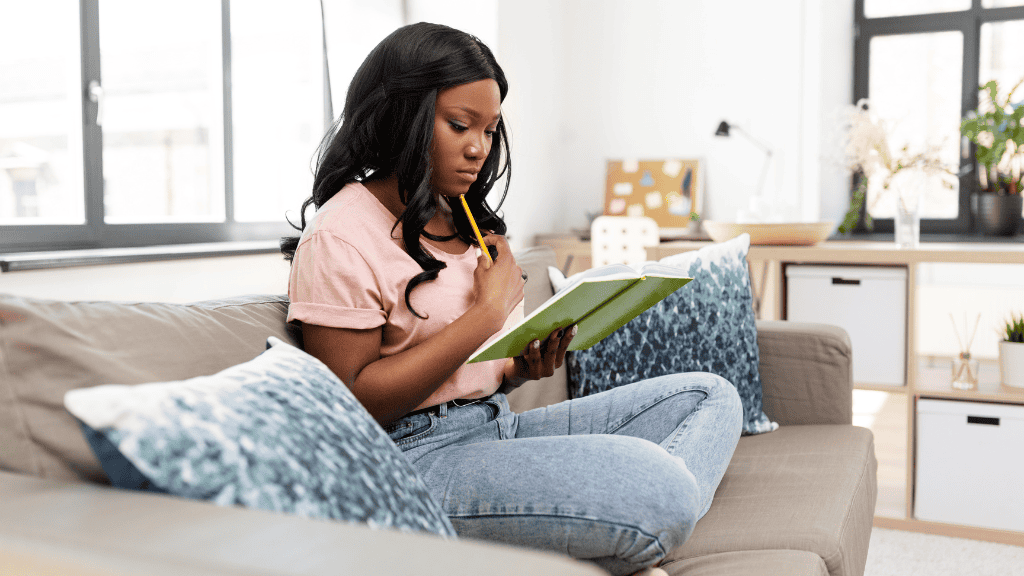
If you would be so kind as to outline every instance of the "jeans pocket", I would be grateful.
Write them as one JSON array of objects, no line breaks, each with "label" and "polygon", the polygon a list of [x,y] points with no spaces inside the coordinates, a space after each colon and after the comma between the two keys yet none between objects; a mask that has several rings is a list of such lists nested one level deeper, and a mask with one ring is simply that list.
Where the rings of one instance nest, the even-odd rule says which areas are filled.
[{"label": "jeans pocket", "polygon": [[405,417],[398,420],[385,426],[385,430],[393,442],[399,446],[413,442],[426,436],[437,426],[437,419],[433,414],[427,413],[423,413]]}]

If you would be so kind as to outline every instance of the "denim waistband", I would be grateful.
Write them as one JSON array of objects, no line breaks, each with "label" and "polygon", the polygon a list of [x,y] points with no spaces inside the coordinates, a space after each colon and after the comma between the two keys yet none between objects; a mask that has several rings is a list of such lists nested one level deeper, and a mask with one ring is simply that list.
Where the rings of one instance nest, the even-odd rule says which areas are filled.
[{"label": "denim waistband", "polygon": [[454,399],[444,403],[416,410],[408,413],[405,417],[421,414],[428,414],[433,413],[441,417],[446,417],[449,409],[478,403],[487,400],[490,396],[471,399]]}]

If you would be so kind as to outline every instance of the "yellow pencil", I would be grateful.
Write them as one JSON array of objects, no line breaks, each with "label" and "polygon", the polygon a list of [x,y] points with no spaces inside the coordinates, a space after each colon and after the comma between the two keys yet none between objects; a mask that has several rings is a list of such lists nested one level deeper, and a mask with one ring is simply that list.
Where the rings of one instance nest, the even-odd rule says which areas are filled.
[{"label": "yellow pencil", "polygon": [[481,250],[489,262],[489,263],[493,263],[493,262],[483,238],[472,214],[464,195],[460,195],[461,202],[463,206],[469,221],[478,240]]}]

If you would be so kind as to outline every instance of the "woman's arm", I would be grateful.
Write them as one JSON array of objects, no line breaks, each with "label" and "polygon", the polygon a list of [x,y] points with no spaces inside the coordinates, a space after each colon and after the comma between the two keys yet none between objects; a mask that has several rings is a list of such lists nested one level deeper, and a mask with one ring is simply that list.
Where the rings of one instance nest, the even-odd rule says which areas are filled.
[{"label": "woman's arm", "polygon": [[481,255],[474,277],[476,299],[472,307],[456,320],[419,344],[398,354],[383,359],[380,354],[382,328],[359,330],[334,328],[303,323],[303,338],[306,350],[326,364],[351,390],[357,398],[380,423],[388,423],[406,414],[422,403],[448,379],[484,341],[502,328],[505,320],[524,295],[522,273],[511,254],[511,250],[503,237],[491,235],[484,239],[488,244],[497,245],[499,256],[492,265]]}]

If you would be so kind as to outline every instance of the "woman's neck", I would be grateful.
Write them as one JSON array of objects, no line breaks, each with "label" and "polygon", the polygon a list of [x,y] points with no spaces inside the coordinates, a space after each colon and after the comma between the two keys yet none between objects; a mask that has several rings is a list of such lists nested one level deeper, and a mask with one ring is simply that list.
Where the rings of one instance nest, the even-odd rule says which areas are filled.
[{"label": "woman's neck", "polygon": [[[364,185],[396,219],[400,218],[404,210],[405,206],[400,199],[397,176],[393,174],[383,179],[375,179],[363,182]],[[439,209],[431,220],[426,224],[424,231],[437,236],[449,236],[455,233],[455,230],[450,211],[445,202],[439,202]]]}]

